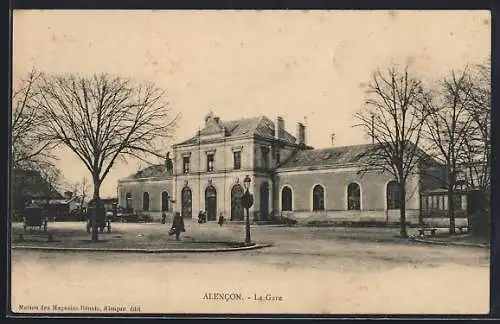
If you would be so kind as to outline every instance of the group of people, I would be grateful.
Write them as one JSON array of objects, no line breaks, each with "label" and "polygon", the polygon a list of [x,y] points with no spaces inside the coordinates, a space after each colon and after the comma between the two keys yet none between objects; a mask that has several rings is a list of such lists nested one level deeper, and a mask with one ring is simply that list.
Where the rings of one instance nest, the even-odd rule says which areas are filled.
[{"label": "group of people", "polygon": [[[207,216],[205,211],[201,210],[200,211],[198,217],[198,223],[201,224],[206,223],[207,221]],[[222,212],[219,216],[218,223],[221,227],[222,226],[225,220]]]},{"label": "group of people", "polygon": [[[176,212],[174,216],[171,228],[169,231],[169,235],[173,235],[175,234],[177,242],[179,239],[180,241],[180,232],[186,232],[183,218],[179,212]],[[208,222],[207,221],[206,211],[200,210],[198,217],[198,223],[201,224]],[[219,217],[218,223],[221,227],[222,226],[225,220],[222,212]],[[166,214],[162,212],[162,224],[166,224]]]}]

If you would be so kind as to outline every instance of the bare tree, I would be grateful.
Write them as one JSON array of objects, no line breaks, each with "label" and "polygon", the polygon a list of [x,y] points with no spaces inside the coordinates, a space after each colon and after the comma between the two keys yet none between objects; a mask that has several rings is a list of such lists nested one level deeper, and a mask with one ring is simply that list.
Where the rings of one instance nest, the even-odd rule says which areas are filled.
[{"label": "bare tree", "polygon": [[45,204],[49,205],[51,199],[60,195],[61,184],[64,180],[60,169],[54,167],[52,168],[46,168],[42,169],[39,173],[42,180],[46,184],[49,189],[49,194],[46,198]]},{"label": "bare tree", "polygon": [[33,69],[24,77],[19,82],[13,91],[12,96],[11,143],[12,153],[11,160],[13,168],[17,169],[32,170],[52,169],[55,158],[51,151],[53,144],[38,137],[38,131],[43,122],[38,110],[39,94],[36,84],[40,81],[42,74]]},{"label": "bare tree", "polygon": [[87,178],[88,177],[83,177],[83,179],[75,184],[74,189],[75,196],[77,196],[79,200],[79,205],[80,211],[82,208],[86,198],[87,198],[90,191],[90,184]]},{"label": "bare tree", "polygon": [[461,170],[463,163],[462,159],[466,151],[467,140],[470,133],[472,120],[471,116],[468,111],[471,101],[471,97],[472,85],[470,81],[470,74],[468,68],[458,74],[453,70],[450,76],[441,80],[440,85],[431,99],[427,101],[427,109],[429,113],[425,121],[424,133],[424,137],[428,144],[426,151],[445,166],[445,175],[443,184],[447,189],[447,201],[448,206],[447,210],[449,221],[449,234],[455,234],[455,217],[456,207],[455,201],[456,197],[455,192],[457,188],[457,176]]},{"label": "bare tree", "polygon": [[365,172],[376,170],[381,170],[392,175],[399,184],[400,230],[400,235],[407,238],[406,223],[406,184],[408,177],[417,170],[421,156],[421,151],[418,146],[421,139],[423,123],[426,113],[423,107],[427,96],[421,81],[410,75],[407,67],[402,72],[391,66],[385,74],[379,69],[372,74],[371,82],[367,85],[365,105],[362,110],[356,113],[355,118],[360,122],[354,126],[362,127],[372,137],[374,145],[364,154],[368,161],[367,166],[360,171]]},{"label": "bare tree", "polygon": [[469,134],[466,138],[466,152],[464,156],[464,164],[467,171],[469,186],[483,191],[487,198],[490,190],[491,180],[491,108],[492,104],[491,97],[491,66],[489,60],[483,64],[476,65],[472,71],[471,82],[470,102],[467,108],[468,112],[472,120],[472,123]]},{"label": "bare tree", "polygon": [[[107,74],[102,74],[89,77],[73,75],[56,75],[44,77],[41,89],[40,111],[45,121],[43,131],[40,133],[45,140],[66,146],[79,157],[91,174],[93,183],[93,201],[97,203],[100,199],[100,186],[116,161],[131,158],[145,159],[148,155],[161,156],[163,141],[172,135],[177,120],[164,100],[165,92],[159,89],[151,83],[145,84],[137,84],[127,79]],[[96,211],[92,216],[92,241],[98,240],[97,221]]]}]

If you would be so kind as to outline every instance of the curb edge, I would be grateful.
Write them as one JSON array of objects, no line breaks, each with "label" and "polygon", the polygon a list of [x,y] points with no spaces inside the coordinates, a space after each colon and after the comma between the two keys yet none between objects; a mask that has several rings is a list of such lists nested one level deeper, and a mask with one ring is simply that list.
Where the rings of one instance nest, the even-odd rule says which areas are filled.
[{"label": "curb edge", "polygon": [[416,242],[420,243],[431,244],[439,245],[458,246],[468,247],[485,248],[490,248],[490,246],[485,244],[464,243],[458,242],[450,242],[435,240],[427,240],[416,237],[410,237],[409,239]]},{"label": "curb edge", "polygon": [[65,251],[70,252],[108,252],[131,253],[198,253],[221,252],[225,252],[242,251],[258,249],[274,246],[271,244],[256,244],[251,246],[247,246],[230,248],[197,249],[155,249],[127,248],[129,249],[121,248],[91,248],[85,247],[81,248],[49,247],[27,246],[20,245],[16,246],[11,246],[11,249],[22,250],[61,252]]}]

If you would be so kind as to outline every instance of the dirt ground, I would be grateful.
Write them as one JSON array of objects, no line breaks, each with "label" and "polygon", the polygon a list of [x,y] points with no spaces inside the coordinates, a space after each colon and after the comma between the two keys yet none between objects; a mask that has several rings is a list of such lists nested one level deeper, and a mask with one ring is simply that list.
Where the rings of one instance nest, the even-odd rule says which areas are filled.
[{"label": "dirt ground", "polygon": [[[483,314],[489,311],[489,249],[452,246],[424,245],[397,238],[397,229],[364,228],[360,229],[262,226],[252,226],[252,239],[257,242],[273,243],[272,247],[250,251],[180,254],[158,254],[78,252],[43,252],[12,250],[12,309],[23,312],[93,312],[122,313],[270,313],[305,314]],[[184,241],[241,240],[244,236],[244,226],[207,224],[194,224],[187,224]],[[157,224],[116,224],[114,233],[142,240],[147,237],[162,240],[169,226]],[[59,231],[80,231],[81,223],[61,223],[56,226]]]}]

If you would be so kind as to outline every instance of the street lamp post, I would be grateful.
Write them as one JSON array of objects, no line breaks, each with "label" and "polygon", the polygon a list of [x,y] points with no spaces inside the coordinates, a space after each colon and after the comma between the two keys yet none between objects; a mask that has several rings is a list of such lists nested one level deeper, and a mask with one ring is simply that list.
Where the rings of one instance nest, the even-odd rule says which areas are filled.
[{"label": "street lamp post", "polygon": [[242,204],[243,206],[246,210],[246,231],[245,242],[248,246],[249,245],[251,244],[250,223],[249,208],[253,205],[253,196],[249,191],[249,189],[251,181],[250,177],[247,174],[243,182],[246,190],[242,198]]}]

